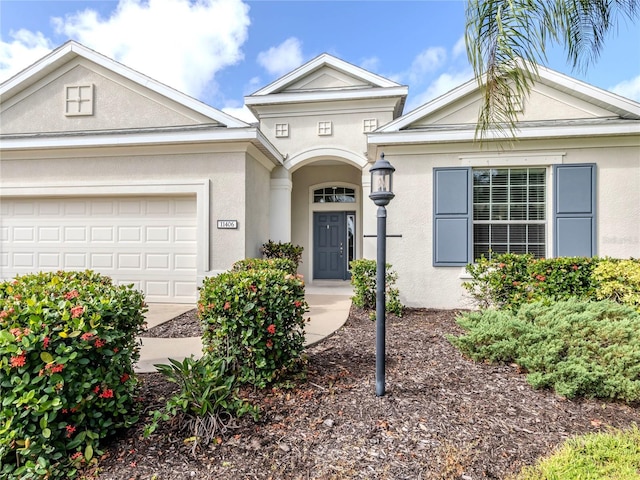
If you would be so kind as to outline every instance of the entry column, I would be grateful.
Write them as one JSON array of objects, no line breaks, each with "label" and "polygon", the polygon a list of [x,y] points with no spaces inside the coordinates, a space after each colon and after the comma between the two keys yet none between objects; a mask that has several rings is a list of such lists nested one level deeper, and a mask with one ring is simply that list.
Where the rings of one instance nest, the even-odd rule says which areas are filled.
[{"label": "entry column", "polygon": [[278,166],[272,170],[270,182],[270,203],[269,230],[270,240],[277,242],[291,242],[291,205],[292,183],[291,173],[284,167]]}]

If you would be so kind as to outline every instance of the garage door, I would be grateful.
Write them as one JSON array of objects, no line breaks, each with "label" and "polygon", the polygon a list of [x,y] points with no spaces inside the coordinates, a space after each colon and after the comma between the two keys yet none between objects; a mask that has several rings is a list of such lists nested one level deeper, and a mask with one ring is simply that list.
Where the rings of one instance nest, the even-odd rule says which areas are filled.
[{"label": "garage door", "polygon": [[117,284],[132,284],[145,293],[147,301],[187,303],[196,301],[196,233],[197,229],[195,196],[115,197],[1,199],[0,204],[0,275],[4,280],[20,274],[39,271],[91,269],[112,277]]}]

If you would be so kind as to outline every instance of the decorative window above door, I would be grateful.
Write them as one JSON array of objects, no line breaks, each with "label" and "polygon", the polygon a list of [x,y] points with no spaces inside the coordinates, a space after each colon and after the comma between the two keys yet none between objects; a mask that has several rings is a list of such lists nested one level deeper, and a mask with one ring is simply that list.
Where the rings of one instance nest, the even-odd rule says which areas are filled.
[{"label": "decorative window above door", "polygon": [[314,203],[355,203],[355,190],[350,188],[342,187],[326,187],[320,189],[314,190]]}]

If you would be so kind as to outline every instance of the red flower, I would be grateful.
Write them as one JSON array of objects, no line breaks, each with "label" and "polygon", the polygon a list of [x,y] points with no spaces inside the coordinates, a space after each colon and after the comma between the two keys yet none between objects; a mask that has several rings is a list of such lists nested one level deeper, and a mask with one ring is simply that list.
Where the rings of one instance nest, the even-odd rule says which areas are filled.
[{"label": "red flower", "polygon": [[102,398],[113,398],[114,394],[112,389],[105,389],[99,396]]},{"label": "red flower", "polygon": [[50,341],[50,338],[48,337],[44,337],[43,340],[43,349],[47,349]]},{"label": "red flower", "polygon": [[114,347],[113,350],[114,353],[118,353],[119,352],[119,348],[118,347]]},{"label": "red flower", "polygon": [[97,338],[94,343],[94,345],[96,348],[100,348],[104,346],[106,343],[106,342],[99,338]]},{"label": "red flower", "polygon": [[[59,364],[55,365],[51,364],[48,364],[47,367],[48,368],[50,369],[52,373],[57,373],[61,372],[64,368],[64,364]],[[51,367],[49,366],[52,365]]]},{"label": "red flower", "polygon": [[575,272],[576,271],[580,268],[576,265],[573,265],[572,268]]},{"label": "red flower", "polygon": [[64,297],[66,300],[70,300],[79,296],[79,294],[77,290],[73,290],[69,292],[67,292],[64,296]]},{"label": "red flower", "polygon": [[87,341],[91,340],[94,336],[94,334],[93,333],[87,332],[88,333],[84,333],[81,337],[82,340]]},{"label": "red flower", "polygon": [[82,452],[75,452],[70,458],[73,460],[78,460],[82,458],[83,456]]},{"label": "red flower", "polygon": [[67,432],[66,436],[69,438],[70,438],[72,434],[76,431],[76,427],[71,425],[68,425],[65,427]]},{"label": "red flower", "polygon": [[96,386],[93,390],[94,393],[97,394],[100,392],[100,386]]},{"label": "red flower", "polygon": [[536,277],[535,277],[538,281],[542,282],[546,280],[546,277],[542,275],[536,275]]},{"label": "red flower", "polygon": [[499,268],[504,268],[506,266],[505,263],[500,263],[499,266]]},{"label": "red flower", "polygon": [[267,348],[271,348],[273,347],[273,343],[271,339],[268,339],[266,343]]},{"label": "red flower", "polygon": [[272,335],[275,334],[276,330],[276,326],[274,324],[270,324],[267,328],[267,332]]},{"label": "red flower", "polygon": [[231,305],[230,306],[230,302],[226,301],[228,302],[225,302],[223,309],[226,310],[230,309]]},{"label": "red flower", "polygon": [[121,377],[120,379],[121,383],[125,383],[130,377],[130,375],[126,373],[124,373]]},{"label": "red flower", "polygon": [[84,308],[81,306],[77,306],[72,308],[71,307],[71,312],[72,318],[76,318],[82,315],[84,311]]},{"label": "red flower", "polygon": [[26,361],[26,355],[23,351],[20,355],[11,357],[10,362],[11,367],[21,367],[25,365]]},{"label": "red flower", "polygon": [[295,301],[294,302],[295,307],[297,307],[297,308],[301,306],[302,304],[303,303],[297,300]]}]

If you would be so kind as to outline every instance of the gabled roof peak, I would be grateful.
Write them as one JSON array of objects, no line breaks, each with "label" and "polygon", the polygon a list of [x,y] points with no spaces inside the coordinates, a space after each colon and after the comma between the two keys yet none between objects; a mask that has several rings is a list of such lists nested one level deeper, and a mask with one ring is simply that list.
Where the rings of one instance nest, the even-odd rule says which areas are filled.
[{"label": "gabled roof peak", "polygon": [[397,83],[352,64],[327,53],[323,53],[250,95],[250,97],[261,96],[279,93],[314,72],[324,67],[330,67],[351,77],[357,78],[371,87],[387,88],[402,87]]},{"label": "gabled roof peak", "polygon": [[97,52],[73,40],[69,40],[36,62],[4,82],[0,86],[0,97],[3,101],[45,77],[54,71],[75,58],[80,57],[88,60],[170,99],[204,115],[225,126],[239,128],[249,127],[249,124],[210,106],[194,98],[145,75]]}]

